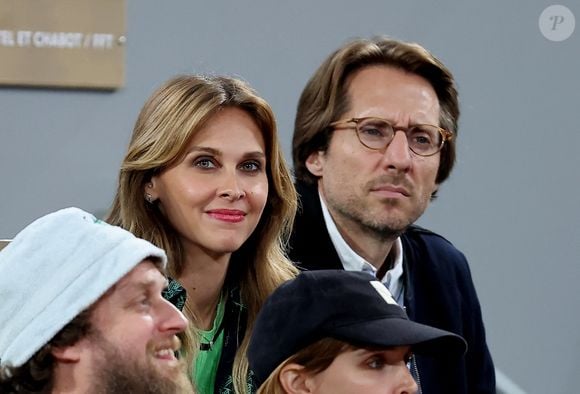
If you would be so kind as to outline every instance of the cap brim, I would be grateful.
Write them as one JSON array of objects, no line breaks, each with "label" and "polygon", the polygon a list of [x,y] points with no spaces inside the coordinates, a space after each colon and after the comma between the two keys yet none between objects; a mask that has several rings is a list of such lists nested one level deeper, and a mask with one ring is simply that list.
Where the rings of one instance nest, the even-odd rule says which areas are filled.
[{"label": "cap brim", "polygon": [[382,347],[403,346],[410,345],[414,353],[436,356],[463,356],[467,350],[467,344],[463,338],[450,332],[421,324],[406,319],[389,317],[381,319],[356,323],[333,328],[331,333],[335,338],[351,343],[361,345]]}]

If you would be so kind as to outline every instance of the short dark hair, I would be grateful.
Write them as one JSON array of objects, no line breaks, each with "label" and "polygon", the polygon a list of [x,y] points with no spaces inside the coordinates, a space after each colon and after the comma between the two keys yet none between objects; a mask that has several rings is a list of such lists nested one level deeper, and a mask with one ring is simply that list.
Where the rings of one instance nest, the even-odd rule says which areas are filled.
[{"label": "short dark hair", "polygon": [[[293,140],[293,160],[295,176],[298,180],[315,185],[318,178],[310,173],[305,164],[309,155],[316,151],[327,149],[331,134],[330,123],[340,118],[350,108],[346,79],[357,71],[368,66],[379,65],[390,66],[422,77],[430,83],[437,95],[440,105],[440,127],[457,134],[457,129],[459,114],[458,94],[452,74],[440,61],[419,44],[399,41],[388,37],[375,37],[371,39],[358,39],[348,42],[329,56],[309,80],[300,97],[297,110]],[[455,161],[455,138],[445,143],[442,152],[436,181],[439,185],[448,178]]]},{"label": "short dark hair", "polygon": [[38,351],[22,366],[15,368],[7,366],[0,368],[0,392],[4,394],[31,393],[50,393],[54,383],[54,372],[56,361],[52,353],[53,348],[72,346],[80,340],[86,337],[91,331],[90,317],[91,315],[90,309],[88,309],[78,315],[55,335],[49,343],[44,346]]}]

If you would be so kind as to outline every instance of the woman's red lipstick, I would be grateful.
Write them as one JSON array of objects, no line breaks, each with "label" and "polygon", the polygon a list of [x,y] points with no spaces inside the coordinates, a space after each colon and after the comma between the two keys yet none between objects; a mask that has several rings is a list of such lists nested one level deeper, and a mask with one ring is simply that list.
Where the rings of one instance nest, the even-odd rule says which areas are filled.
[{"label": "woman's red lipstick", "polygon": [[232,223],[237,223],[243,221],[246,214],[245,212],[240,210],[224,209],[216,209],[206,212],[213,218],[222,221]]}]

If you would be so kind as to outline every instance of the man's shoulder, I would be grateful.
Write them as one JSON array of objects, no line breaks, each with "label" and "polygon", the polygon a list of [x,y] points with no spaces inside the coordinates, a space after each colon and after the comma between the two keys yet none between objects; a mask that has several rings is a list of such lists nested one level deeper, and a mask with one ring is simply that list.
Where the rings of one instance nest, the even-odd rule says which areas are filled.
[{"label": "man's shoulder", "polygon": [[298,193],[298,208],[293,229],[293,241],[297,241],[309,243],[313,236],[322,237],[327,232],[326,225],[323,219],[323,214],[316,186],[311,185],[300,182],[296,182],[296,189]]},{"label": "man's shoulder", "polygon": [[421,262],[429,262],[432,264],[459,267],[468,270],[467,261],[463,253],[452,244],[448,239],[441,235],[432,231],[417,225],[411,225],[401,236],[405,257],[414,261]]},{"label": "man's shoulder", "polygon": [[[415,288],[415,296],[425,291],[430,294],[423,299],[428,299],[436,294],[442,299],[453,300],[471,300],[462,302],[477,302],[477,298],[471,275],[471,270],[465,255],[443,236],[427,229],[413,225],[401,237],[403,248],[403,256],[405,268]],[[425,301],[430,306],[432,301]]]},{"label": "man's shoulder", "polygon": [[290,258],[300,269],[340,269],[342,265],[328,233],[324,219],[316,186],[297,181],[296,186],[299,197],[299,208],[294,223],[292,235],[290,239],[288,252]]},{"label": "man's shoulder", "polygon": [[447,239],[443,236],[433,231],[420,226],[415,224],[409,226],[402,235],[401,238],[405,238],[411,240],[421,240],[425,242],[433,243],[441,247],[447,247],[451,248],[456,249],[454,245]]},{"label": "man's shoulder", "polygon": [[[301,181],[296,181],[295,186],[298,196],[301,207],[302,209],[305,202],[308,207],[311,202],[318,202],[318,190],[316,185],[309,184]],[[300,213],[300,208],[299,211]]]}]

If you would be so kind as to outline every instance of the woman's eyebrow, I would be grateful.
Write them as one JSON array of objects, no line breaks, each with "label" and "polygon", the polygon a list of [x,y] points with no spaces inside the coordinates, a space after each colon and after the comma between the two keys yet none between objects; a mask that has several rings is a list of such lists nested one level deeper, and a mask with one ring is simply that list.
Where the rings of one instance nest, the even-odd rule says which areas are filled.
[{"label": "woman's eyebrow", "polygon": [[219,150],[211,147],[201,146],[193,146],[187,150],[186,153],[187,154],[195,152],[206,152],[215,155],[220,155],[223,153]]}]

